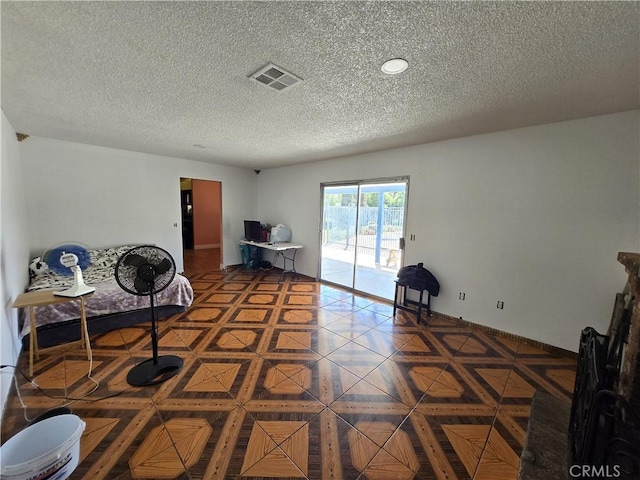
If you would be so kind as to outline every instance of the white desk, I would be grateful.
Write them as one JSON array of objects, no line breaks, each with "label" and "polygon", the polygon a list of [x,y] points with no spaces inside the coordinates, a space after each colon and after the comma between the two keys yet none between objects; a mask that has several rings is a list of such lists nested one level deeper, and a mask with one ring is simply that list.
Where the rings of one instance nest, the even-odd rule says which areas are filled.
[{"label": "white desk", "polygon": [[[275,255],[273,260],[274,266],[278,257],[282,257],[283,261],[282,272],[280,279],[281,282],[285,273],[294,273],[297,277],[297,272],[295,269],[295,261],[296,253],[298,250],[303,248],[303,245],[286,242],[278,242],[274,243],[264,242],[254,242],[241,239],[240,244],[253,245],[262,249],[274,251]],[[287,261],[290,261],[290,268],[287,270]],[[286,255],[290,250],[291,252],[289,256]]]}]

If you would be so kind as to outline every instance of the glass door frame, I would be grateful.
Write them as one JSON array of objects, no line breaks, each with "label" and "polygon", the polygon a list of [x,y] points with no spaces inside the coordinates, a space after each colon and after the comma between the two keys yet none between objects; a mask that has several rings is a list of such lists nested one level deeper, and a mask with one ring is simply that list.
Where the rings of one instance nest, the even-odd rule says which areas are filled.
[{"label": "glass door frame", "polygon": [[[320,185],[320,208],[318,237],[319,243],[318,268],[317,281],[347,289],[353,292],[358,292],[387,301],[393,301],[388,298],[383,298],[371,293],[356,289],[356,276],[358,264],[358,240],[357,235],[360,212],[360,198],[362,186],[391,183],[404,183],[405,187],[404,214],[401,236],[399,241],[400,257],[398,263],[398,269],[403,266],[405,255],[409,198],[410,176],[387,177],[345,181],[323,182]],[[354,250],[353,267],[350,286],[336,283],[329,280],[322,279],[322,266],[323,258],[322,254],[323,242],[323,227],[325,220],[325,209],[324,205],[325,191],[327,187],[356,187],[357,191],[356,230]]]}]

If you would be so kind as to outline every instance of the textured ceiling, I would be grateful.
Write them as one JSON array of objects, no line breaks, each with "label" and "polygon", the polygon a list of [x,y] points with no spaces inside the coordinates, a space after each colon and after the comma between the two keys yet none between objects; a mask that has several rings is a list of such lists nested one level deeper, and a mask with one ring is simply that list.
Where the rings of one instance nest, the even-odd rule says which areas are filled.
[{"label": "textured ceiling", "polygon": [[[638,2],[102,2],[1,2],[1,101],[3,111],[17,131],[38,136],[259,169],[639,108],[640,6]],[[304,80],[279,92],[248,77],[268,63],[274,63]],[[379,69],[384,60],[403,56],[411,66],[400,76],[385,76]]]}]

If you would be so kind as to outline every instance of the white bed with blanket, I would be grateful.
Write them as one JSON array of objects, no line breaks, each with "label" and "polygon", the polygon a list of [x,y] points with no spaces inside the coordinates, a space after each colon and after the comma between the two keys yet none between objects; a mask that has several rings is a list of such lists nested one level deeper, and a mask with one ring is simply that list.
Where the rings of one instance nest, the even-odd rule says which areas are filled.
[{"label": "white bed with blanket", "polygon": [[[85,305],[89,334],[96,334],[150,320],[149,297],[133,295],[124,291],[117,283],[114,276],[115,266],[119,257],[135,246],[120,246],[111,248],[90,249],[86,251],[89,264],[82,272],[85,283],[96,288],[95,294],[86,298]],[[36,307],[35,313],[40,348],[80,339],[79,316],[79,301],[68,302]],[[186,310],[193,302],[193,290],[188,279],[177,273],[172,282],[163,290],[155,295],[156,315],[158,319]],[[73,285],[73,277],[60,275],[50,269],[35,276],[29,284],[28,291],[47,289],[63,290]],[[24,346],[28,345],[28,337],[30,333],[30,325],[23,314],[23,326],[21,332]]]}]

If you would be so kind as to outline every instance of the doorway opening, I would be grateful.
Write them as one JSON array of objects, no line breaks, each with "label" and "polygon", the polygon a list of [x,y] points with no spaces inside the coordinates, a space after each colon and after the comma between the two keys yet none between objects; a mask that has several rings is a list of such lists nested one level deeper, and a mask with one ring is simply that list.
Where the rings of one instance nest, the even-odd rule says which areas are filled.
[{"label": "doorway opening", "polygon": [[403,263],[405,224],[407,201],[408,177],[372,180],[341,183],[321,184],[322,201],[320,271],[320,280],[346,287],[352,290],[392,301],[395,290],[394,282]]},{"label": "doorway opening", "polygon": [[219,271],[222,263],[222,207],[221,182],[188,178],[180,178],[182,234],[185,273],[198,273],[212,271]]}]

